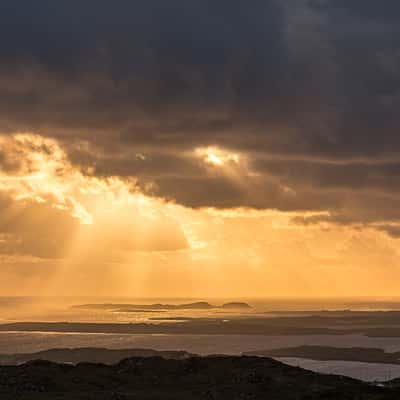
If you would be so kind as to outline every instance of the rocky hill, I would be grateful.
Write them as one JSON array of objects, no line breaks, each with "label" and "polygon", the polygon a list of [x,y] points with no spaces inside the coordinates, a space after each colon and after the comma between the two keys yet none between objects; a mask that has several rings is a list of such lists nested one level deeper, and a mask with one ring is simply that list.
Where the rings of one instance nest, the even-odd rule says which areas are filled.
[{"label": "rocky hill", "polygon": [[244,399],[293,400],[342,399],[367,400],[400,399],[400,390],[388,387],[379,387],[348,378],[330,375],[322,375],[286,365],[268,358],[248,357],[225,357],[197,357],[180,360],[167,359],[159,357],[141,358],[129,358],[112,365],[81,363],[76,365],[58,364],[46,361],[33,361],[17,366],[0,367],[0,399],[5,400],[52,400],[57,399],[80,400],[131,400],[135,399],[146,400],[154,399],[173,400],[229,400]]}]

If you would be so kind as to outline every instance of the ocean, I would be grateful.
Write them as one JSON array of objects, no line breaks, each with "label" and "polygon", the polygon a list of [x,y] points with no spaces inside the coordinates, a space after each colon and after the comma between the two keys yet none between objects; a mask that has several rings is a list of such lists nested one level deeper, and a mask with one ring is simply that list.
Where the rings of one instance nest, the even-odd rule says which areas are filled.
[{"label": "ocean", "polygon": [[[251,309],[239,310],[225,310],[218,308],[206,310],[169,310],[162,312],[142,310],[138,312],[111,312],[104,310],[79,309],[72,306],[89,303],[140,304],[179,304],[200,301],[206,301],[211,304],[220,305],[234,299],[158,299],[69,297],[55,298],[33,297],[2,297],[0,301],[0,323],[28,321],[57,322],[61,321],[74,322],[107,322],[130,323],[141,322],[162,323],[164,318],[170,322],[176,317],[178,323],[180,318],[235,318],[244,319],[250,317],[273,318],[281,312],[286,315],[306,313],[314,310],[350,310],[355,311],[400,310],[400,301],[396,299],[245,299],[238,299],[251,305]],[[183,350],[201,355],[220,354],[229,354],[238,355],[249,351],[274,349],[304,345],[315,345],[337,347],[356,347],[379,348],[389,352],[400,351],[400,337],[369,337],[361,334],[331,335],[210,335],[107,334],[47,332],[0,332],[0,353],[27,353],[54,348],[92,347],[115,348],[149,348],[159,350]],[[340,374],[371,381],[400,377],[400,365],[363,363],[346,361],[319,361],[296,358],[280,358],[284,362],[320,372]]]}]

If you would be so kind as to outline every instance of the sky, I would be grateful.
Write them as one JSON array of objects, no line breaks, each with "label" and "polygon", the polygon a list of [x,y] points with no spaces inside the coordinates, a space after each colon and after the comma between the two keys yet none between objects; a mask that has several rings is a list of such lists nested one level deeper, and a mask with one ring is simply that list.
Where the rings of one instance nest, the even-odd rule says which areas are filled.
[{"label": "sky", "polygon": [[398,294],[400,278],[400,132],[400,3],[396,0],[233,0],[60,1],[2,0],[0,4],[0,292],[5,295],[90,295],[202,297],[394,296]]}]

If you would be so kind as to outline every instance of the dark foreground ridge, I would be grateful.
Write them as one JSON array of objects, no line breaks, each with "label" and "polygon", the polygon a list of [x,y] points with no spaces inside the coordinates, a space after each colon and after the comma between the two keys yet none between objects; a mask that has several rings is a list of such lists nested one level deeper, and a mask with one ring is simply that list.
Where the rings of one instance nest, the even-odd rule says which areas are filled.
[{"label": "dark foreground ridge", "polygon": [[84,400],[129,400],[138,399],[189,400],[194,399],[223,400],[248,399],[291,400],[342,399],[367,400],[400,399],[400,390],[395,387],[396,382],[391,383],[393,387],[380,387],[368,384],[349,378],[331,375],[322,375],[295,367],[291,367],[269,358],[216,356],[214,357],[196,357],[178,360],[158,357],[142,358],[129,358],[113,365],[82,363],[76,365],[58,364],[46,361],[33,361],[17,366],[0,366],[0,399],[5,400],[17,399],[24,400],[53,399]]}]

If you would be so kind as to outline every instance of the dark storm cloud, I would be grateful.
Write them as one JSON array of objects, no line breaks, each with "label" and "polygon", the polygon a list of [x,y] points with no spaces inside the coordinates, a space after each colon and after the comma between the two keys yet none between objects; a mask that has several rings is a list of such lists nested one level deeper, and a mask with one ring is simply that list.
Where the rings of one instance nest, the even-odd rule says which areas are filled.
[{"label": "dark storm cloud", "polygon": [[[46,1],[34,5],[30,2],[2,2],[0,13],[1,54],[4,73],[12,80],[4,83],[7,100],[1,105],[8,111],[6,121],[24,111],[28,114],[20,125],[56,126],[61,130],[68,128],[120,129],[126,124],[128,132],[149,128],[149,120],[157,119],[158,124],[172,125],[182,130],[189,116],[197,124],[205,117],[211,120],[203,122],[204,127],[214,122],[211,115],[215,106],[224,107],[232,102],[243,102],[243,109],[265,98],[263,87],[268,84],[271,98],[278,94],[279,86],[272,88],[271,83],[281,81],[285,54],[281,36],[282,16],[280,8],[272,1],[255,1],[251,8],[239,1],[201,2],[174,0],[167,2],[153,1],[144,2],[116,2],[88,1],[81,4],[63,1],[56,5]],[[198,107],[198,116],[191,116]],[[28,82],[21,81],[21,74]],[[260,79],[265,82],[260,87]]]},{"label": "dark storm cloud", "polygon": [[396,21],[400,19],[400,4],[395,0],[386,0],[384,7],[378,7],[376,1],[372,0],[311,0],[310,3],[320,10],[323,11],[335,12],[348,15],[352,17],[369,19],[373,21],[382,21],[385,23]]},{"label": "dark storm cloud", "polygon": [[[153,183],[153,193],[192,206],[277,208],[284,210],[329,209],[339,220],[399,218],[393,207],[384,207],[398,196],[400,145],[398,109],[400,105],[400,7],[398,1],[388,0],[381,4],[374,0],[254,0],[250,3],[238,0],[202,1],[175,0],[119,1],[33,1],[3,0],[0,5],[0,131],[27,130],[58,137],[65,145],[74,163],[85,167],[93,167],[98,175],[136,176],[142,184]],[[247,171],[242,178],[244,182],[212,171],[190,154],[197,147],[212,145],[243,153],[248,157],[252,174]],[[83,149],[75,144],[84,139],[89,145]]]},{"label": "dark storm cloud", "polygon": [[254,168],[258,171],[277,177],[283,184],[294,187],[292,189],[301,188],[342,191],[347,192],[358,192],[362,191],[372,193],[392,195],[396,196],[400,194],[400,161],[384,162],[380,163],[356,162],[339,163],[297,160],[258,160],[254,162]]}]

